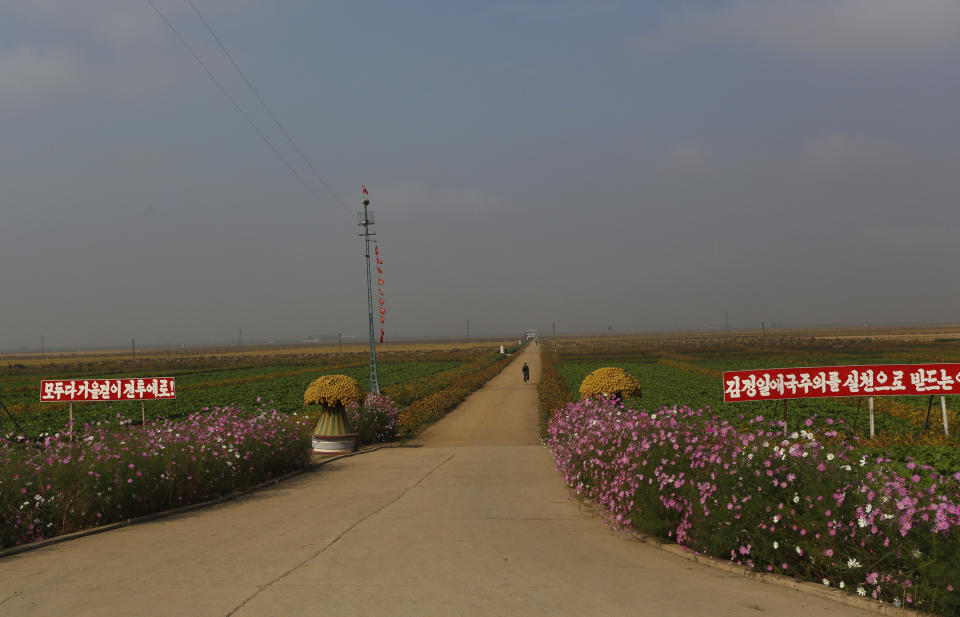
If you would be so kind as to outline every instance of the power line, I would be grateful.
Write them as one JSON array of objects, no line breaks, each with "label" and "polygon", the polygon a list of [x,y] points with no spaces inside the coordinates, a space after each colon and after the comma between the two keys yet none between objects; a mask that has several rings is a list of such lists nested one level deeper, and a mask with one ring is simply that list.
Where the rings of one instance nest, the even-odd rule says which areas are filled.
[{"label": "power line", "polygon": [[323,185],[338,204],[348,213],[352,213],[320,175],[312,163],[281,123],[276,115],[241,69],[238,64],[192,0],[187,0],[191,7],[225,55],[282,133],[307,165],[319,182]]},{"label": "power line", "polygon": [[289,162],[252,120],[249,116],[196,53],[173,25],[159,9],[152,0],[146,0],[147,2],[166,24],[176,37],[230,102],[250,125],[273,152],[310,192],[318,202],[325,203],[317,192]]}]

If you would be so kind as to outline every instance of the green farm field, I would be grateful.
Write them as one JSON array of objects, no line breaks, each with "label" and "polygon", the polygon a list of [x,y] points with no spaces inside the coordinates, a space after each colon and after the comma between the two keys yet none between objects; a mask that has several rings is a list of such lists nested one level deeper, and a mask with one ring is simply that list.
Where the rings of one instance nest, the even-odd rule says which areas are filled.
[{"label": "green farm field", "polygon": [[730,336],[708,335],[569,338],[547,341],[545,375],[555,371],[548,387],[561,390],[552,397],[559,401],[577,400],[579,385],[587,374],[603,366],[617,366],[638,378],[644,387],[642,397],[626,401],[629,406],[650,411],[680,405],[706,409],[735,423],[760,415],[767,418],[786,419],[789,427],[799,429],[807,418],[831,419],[843,431],[863,437],[863,448],[881,448],[953,471],[960,470],[960,421],[956,412],[960,404],[960,395],[946,397],[950,437],[945,436],[939,397],[935,397],[928,419],[929,397],[875,397],[875,440],[867,440],[869,421],[866,398],[851,397],[790,400],[784,409],[783,402],[724,403],[722,372],[728,370],[808,366],[940,362],[960,362],[960,340],[950,332],[906,330],[881,332],[794,332],[771,337],[747,332]]},{"label": "green farm field", "polygon": [[[0,357],[0,396],[24,434],[32,437],[61,430],[69,419],[67,403],[40,403],[40,380],[70,378],[83,379],[137,377],[176,377],[177,399],[145,402],[146,418],[178,418],[214,407],[237,406],[251,409],[262,406],[292,413],[303,409],[303,392],[311,381],[324,374],[344,374],[356,379],[364,390],[369,388],[368,354],[364,348],[354,345],[341,354],[337,348],[307,349],[296,347],[239,354],[217,350],[203,354],[194,349],[172,354],[169,350],[141,353],[136,361],[120,353],[56,354],[14,362],[22,358]],[[378,353],[378,375],[381,389],[403,407],[448,386],[464,373],[497,359],[501,340],[465,344],[441,343],[412,344]],[[73,404],[74,422],[80,425],[119,416],[139,421],[141,410],[140,402],[84,403]],[[9,417],[4,416],[2,422],[5,433],[15,429]]]}]

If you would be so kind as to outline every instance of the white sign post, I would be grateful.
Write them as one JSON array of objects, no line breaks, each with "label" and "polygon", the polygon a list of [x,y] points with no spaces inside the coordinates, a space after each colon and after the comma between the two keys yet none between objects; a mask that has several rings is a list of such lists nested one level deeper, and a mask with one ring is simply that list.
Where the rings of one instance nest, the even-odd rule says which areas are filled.
[{"label": "white sign post", "polygon": [[949,433],[947,411],[945,401],[945,396],[941,396],[941,404],[943,421],[943,425],[945,436],[949,437]]}]

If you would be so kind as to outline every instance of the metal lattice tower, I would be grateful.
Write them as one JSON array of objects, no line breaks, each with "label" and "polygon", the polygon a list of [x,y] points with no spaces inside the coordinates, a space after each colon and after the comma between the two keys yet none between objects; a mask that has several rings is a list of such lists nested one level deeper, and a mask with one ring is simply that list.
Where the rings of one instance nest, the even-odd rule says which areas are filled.
[{"label": "metal lattice tower", "polygon": [[368,208],[370,202],[365,190],[362,197],[363,212],[358,214],[358,223],[363,229],[363,233],[359,234],[365,241],[366,275],[368,299],[369,343],[370,371],[370,393],[380,395],[380,389],[377,372],[374,315],[374,308],[370,256],[370,237],[377,234],[370,232],[370,226],[374,224],[374,212]]}]

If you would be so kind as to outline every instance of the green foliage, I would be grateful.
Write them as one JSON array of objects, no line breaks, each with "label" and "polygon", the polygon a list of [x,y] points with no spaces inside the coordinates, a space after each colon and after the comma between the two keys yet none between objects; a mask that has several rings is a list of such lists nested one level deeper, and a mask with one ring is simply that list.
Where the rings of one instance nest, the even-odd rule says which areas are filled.
[{"label": "green foliage", "polygon": [[906,462],[912,460],[918,464],[933,467],[939,474],[950,475],[960,472],[960,448],[948,445],[927,445],[923,446],[913,445],[892,445],[879,447],[862,447],[856,452],[872,456],[884,456],[899,462],[893,466],[899,473],[906,474]]}]

